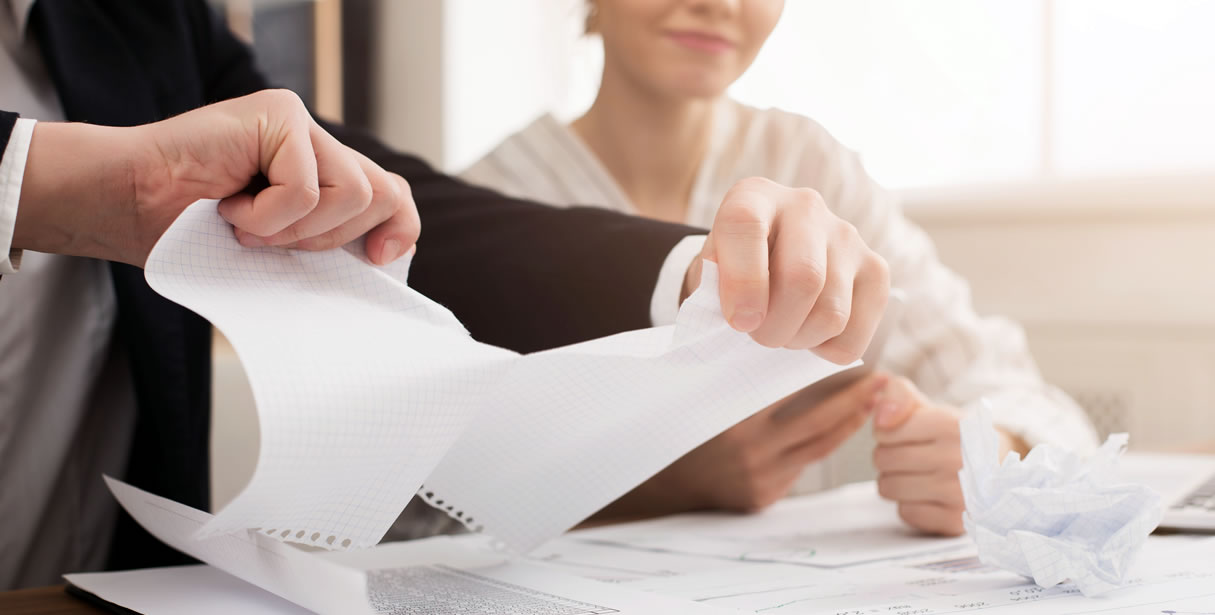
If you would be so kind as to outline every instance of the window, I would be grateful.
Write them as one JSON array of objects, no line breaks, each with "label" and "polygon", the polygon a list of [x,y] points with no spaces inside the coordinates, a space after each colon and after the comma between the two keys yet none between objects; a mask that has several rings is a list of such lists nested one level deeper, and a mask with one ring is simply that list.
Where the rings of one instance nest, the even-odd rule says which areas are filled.
[{"label": "window", "polygon": [[753,106],[776,106],[813,117],[863,156],[873,176],[893,188],[1111,174],[1158,174],[1215,170],[1215,39],[1208,32],[1215,19],[1215,3],[1208,0],[919,0],[910,3],[887,0],[800,0],[787,3],[784,17],[753,67],[730,91],[733,96]]}]

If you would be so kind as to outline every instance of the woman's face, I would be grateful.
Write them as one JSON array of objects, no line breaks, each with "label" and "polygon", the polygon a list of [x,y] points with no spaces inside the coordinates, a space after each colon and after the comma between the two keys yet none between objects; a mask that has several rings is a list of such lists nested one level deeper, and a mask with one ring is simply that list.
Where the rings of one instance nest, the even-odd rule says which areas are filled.
[{"label": "woman's face", "polygon": [[593,0],[593,16],[589,24],[592,30],[602,35],[605,51],[605,64],[656,94],[674,97],[715,97],[723,93],[751,64],[778,21],[785,0]]}]

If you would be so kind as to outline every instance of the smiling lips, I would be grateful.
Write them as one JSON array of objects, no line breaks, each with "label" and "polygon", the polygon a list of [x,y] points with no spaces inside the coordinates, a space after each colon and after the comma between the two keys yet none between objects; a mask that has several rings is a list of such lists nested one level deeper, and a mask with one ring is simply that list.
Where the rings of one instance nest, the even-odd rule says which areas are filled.
[{"label": "smiling lips", "polygon": [[720,36],[708,33],[693,31],[672,31],[667,33],[672,40],[682,46],[697,51],[716,54],[731,50],[735,47],[732,42]]}]

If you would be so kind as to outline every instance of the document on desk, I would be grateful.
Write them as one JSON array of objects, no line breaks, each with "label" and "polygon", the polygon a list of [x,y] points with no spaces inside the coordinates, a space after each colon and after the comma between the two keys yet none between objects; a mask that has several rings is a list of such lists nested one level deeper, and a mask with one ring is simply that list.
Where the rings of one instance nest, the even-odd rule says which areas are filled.
[{"label": "document on desk", "polygon": [[931,553],[942,553],[968,546],[971,542],[965,538],[944,539],[923,534],[908,527],[898,519],[896,504],[878,499],[874,482],[863,482],[817,494],[781,500],[765,511],[750,515],[715,512],[682,514],[653,520],[578,531],[568,535],[565,541],[610,544],[635,550],[665,552],[735,561],[769,562],[832,568]]},{"label": "document on desk", "polygon": [[525,562],[510,562],[499,553],[471,550],[446,537],[385,545],[368,550],[341,552],[307,552],[251,531],[199,540],[192,536],[212,516],[111,479],[106,480],[123,507],[144,527],[162,541],[209,564],[111,573],[72,574],[65,578],[75,586],[104,600],[147,615],[182,615],[228,613],[284,615],[309,612],[328,614],[459,615],[466,613],[511,613],[519,615],[571,615],[687,613],[691,615],[719,613],[720,609],[578,578]]},{"label": "document on desk", "polygon": [[244,490],[197,533],[201,538],[253,528],[266,535],[334,550],[375,545],[418,489],[430,502],[474,529],[483,529],[510,547],[524,552],[574,525],[699,444],[760,409],[842,368],[802,351],[767,349],[729,327],[720,313],[715,268],[707,262],[701,288],[683,304],[675,326],[634,331],[526,356],[474,341],[450,312],[406,285],[407,261],[375,268],[354,249],[317,252],[241,247],[211,200],[188,207],[153,248],[146,265],[146,277],[154,290],[206,317],[228,337],[246,369],[258,410],[261,446],[255,474]]},{"label": "document on desk", "polygon": [[[1037,613],[1057,615],[1087,613],[1178,613],[1215,614],[1215,539],[1182,537],[1152,537],[1125,587],[1096,598],[1085,597],[1075,583],[1068,582],[1045,590],[1028,578],[982,563],[973,545],[946,539],[933,539],[946,548],[894,555],[888,545],[856,543],[856,554],[869,550],[868,563],[833,566],[810,565],[811,559],[781,563],[640,549],[604,541],[586,541],[582,536],[604,532],[597,529],[570,533],[528,555],[538,564],[557,570],[702,604],[735,609],[741,612],[836,615],[978,613]],[[833,518],[880,518],[884,505],[871,490],[866,498],[859,489],[846,488],[833,510]],[[665,525],[662,530],[677,539],[687,532],[697,532],[697,525],[683,515],[681,522]],[[748,517],[718,525],[722,537],[756,534],[755,529],[731,529],[731,525],[746,526]],[[603,529],[620,530],[655,527],[651,521]],[[807,497],[828,502],[838,491]],[[767,535],[776,535],[780,522],[775,522]],[[485,538],[463,537],[457,540],[471,542]],[[803,521],[810,525],[820,517],[812,516]]]},{"label": "document on desk", "polygon": [[729,563],[716,570],[678,576],[638,580],[626,586],[688,601],[749,612],[787,614],[868,615],[872,613],[917,614],[974,613],[1066,615],[1085,613],[1215,613],[1215,541],[1182,546],[1149,542],[1142,560],[1125,586],[1098,597],[1087,597],[1071,582],[1044,589],[1025,577],[981,563],[974,552],[963,555],[921,557],[839,569],[826,569],[780,564]]}]

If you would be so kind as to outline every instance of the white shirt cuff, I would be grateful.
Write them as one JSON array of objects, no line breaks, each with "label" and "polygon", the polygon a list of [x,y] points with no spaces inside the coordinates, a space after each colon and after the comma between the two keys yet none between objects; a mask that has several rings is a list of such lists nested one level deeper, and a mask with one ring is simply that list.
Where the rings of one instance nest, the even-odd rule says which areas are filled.
[{"label": "white shirt cuff", "polygon": [[1048,389],[1039,394],[1021,390],[991,393],[965,407],[969,411],[985,404],[992,412],[993,422],[996,426],[1020,438],[1031,447],[1045,443],[1049,443],[1064,449],[1086,454],[1094,453],[1099,444],[1096,432],[1081,409],[1061,392],[1054,389]]},{"label": "white shirt cuff", "polygon": [[680,307],[680,299],[687,270],[702,251],[706,236],[702,235],[686,236],[672,248],[662,265],[652,297],[650,311],[652,327],[674,324]]},{"label": "white shirt cuff", "polygon": [[21,251],[11,249],[26,162],[36,120],[19,117],[12,131],[6,148],[0,161],[0,275],[15,273],[19,267]]}]

